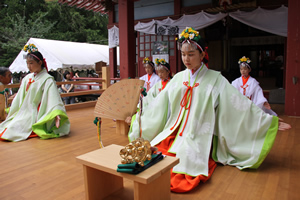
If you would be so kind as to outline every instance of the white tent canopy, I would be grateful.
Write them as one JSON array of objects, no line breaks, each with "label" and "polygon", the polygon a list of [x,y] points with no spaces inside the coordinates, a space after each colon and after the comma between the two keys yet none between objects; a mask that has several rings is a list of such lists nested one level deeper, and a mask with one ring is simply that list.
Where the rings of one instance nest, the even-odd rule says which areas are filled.
[{"label": "white tent canopy", "polygon": [[[95,69],[95,63],[101,61],[105,62],[109,65],[109,49],[108,45],[103,45],[73,42],[53,40],[33,38],[30,38],[26,44],[35,44],[38,49],[43,55],[46,60],[49,71],[66,68],[70,68],[72,66],[73,70]],[[9,68],[11,72],[27,72],[28,70],[24,57],[27,53],[22,50],[21,51]],[[119,66],[119,50],[117,62]]]}]

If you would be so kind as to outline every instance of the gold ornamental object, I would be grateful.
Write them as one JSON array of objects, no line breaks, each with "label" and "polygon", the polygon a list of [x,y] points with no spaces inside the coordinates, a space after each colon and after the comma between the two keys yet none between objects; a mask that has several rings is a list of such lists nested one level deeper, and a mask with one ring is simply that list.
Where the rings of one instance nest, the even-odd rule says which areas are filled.
[{"label": "gold ornamental object", "polygon": [[126,145],[123,149],[120,150],[121,162],[123,164],[127,164],[135,162],[139,164],[139,165],[143,167],[146,160],[151,160],[152,158],[152,154],[151,145],[149,141],[142,138],[141,116],[142,115],[143,105],[143,96],[144,96],[148,95],[144,92],[146,88],[141,87],[140,91],[139,104],[139,113],[138,111],[139,117],[139,121],[138,119],[140,129],[139,133],[140,137]]},{"label": "gold ornamental object", "polygon": [[144,139],[140,137],[125,146],[124,148],[120,150],[121,162],[122,164],[126,164],[136,162],[141,166],[144,166],[144,161],[149,160],[151,160],[152,156],[151,158],[152,151],[151,150],[151,145],[149,141]]}]

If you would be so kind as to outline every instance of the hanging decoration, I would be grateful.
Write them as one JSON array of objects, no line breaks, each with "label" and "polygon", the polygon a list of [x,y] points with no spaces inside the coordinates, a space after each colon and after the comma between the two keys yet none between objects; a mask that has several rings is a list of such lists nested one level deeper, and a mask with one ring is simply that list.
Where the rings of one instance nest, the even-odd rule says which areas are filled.
[{"label": "hanging decoration", "polygon": [[219,0],[219,5],[224,8],[225,12],[227,10],[227,6],[231,5],[232,4],[232,0]]}]

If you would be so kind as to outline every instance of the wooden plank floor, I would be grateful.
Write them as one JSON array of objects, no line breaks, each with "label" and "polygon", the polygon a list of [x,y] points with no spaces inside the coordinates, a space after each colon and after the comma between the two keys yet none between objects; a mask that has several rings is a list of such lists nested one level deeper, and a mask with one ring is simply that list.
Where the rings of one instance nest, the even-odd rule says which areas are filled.
[{"label": "wooden plank floor", "polygon": [[[71,110],[68,113],[71,123],[71,132],[69,136],[50,140],[42,140],[35,138],[16,143],[0,141],[0,199],[3,200],[51,200],[55,199],[62,200],[81,200],[85,199],[83,180],[82,166],[76,162],[75,157],[99,148],[96,127],[93,123],[94,118],[93,113],[93,108],[87,108],[83,109]],[[230,200],[234,199],[238,200],[243,199],[265,199],[292,200],[300,199],[300,118],[290,117],[282,115],[283,111],[283,105],[272,105],[273,110],[280,114],[280,117],[292,125],[292,129],[285,132],[279,132],[273,148],[262,165],[258,170],[249,170],[241,171],[234,167],[219,165],[216,169],[210,180],[204,184],[200,184],[195,190],[185,194],[181,194],[171,193],[172,200],[195,199],[215,199]],[[126,145],[128,141],[127,137],[123,135],[116,135],[115,130],[115,123],[111,120],[103,120],[102,132],[103,138],[103,142],[105,146],[112,144]],[[128,180],[125,183],[125,190],[118,193],[124,197],[118,198],[115,196],[109,199],[133,199],[133,195],[130,191],[134,185]]]}]

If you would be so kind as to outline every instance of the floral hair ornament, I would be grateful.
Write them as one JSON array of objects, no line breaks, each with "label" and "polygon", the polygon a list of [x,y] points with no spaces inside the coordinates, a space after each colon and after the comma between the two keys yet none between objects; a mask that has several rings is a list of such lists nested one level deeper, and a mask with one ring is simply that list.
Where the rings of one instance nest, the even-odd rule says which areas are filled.
[{"label": "floral hair ornament", "polygon": [[23,49],[26,53],[27,51],[29,55],[34,57],[38,60],[43,62],[41,63],[43,63],[45,68],[46,68],[47,72],[48,72],[47,62],[46,61],[44,57],[42,61],[37,55],[36,57],[35,53],[34,55],[33,52],[37,52],[38,50],[38,49],[34,44],[30,44],[30,43],[26,45],[23,47]]},{"label": "floral hair ornament", "polygon": [[150,61],[148,57],[145,57],[143,60],[144,65],[145,64],[148,64]]},{"label": "floral hair ornament", "polygon": [[26,45],[25,45],[23,49],[24,51],[30,53],[38,51],[38,49],[34,44],[30,44],[30,43]]},{"label": "floral hair ornament", "polygon": [[154,65],[152,61],[147,57],[146,56],[143,60],[143,64],[148,64],[152,66],[153,68],[154,66]]},{"label": "floral hair ornament", "polygon": [[28,54],[34,57],[40,61],[41,61],[41,59],[35,55],[34,56],[33,52],[37,52],[38,50],[38,49],[34,44],[30,44],[30,43],[26,45],[23,47],[23,50],[26,52],[28,52]]},{"label": "floral hair ornament", "polygon": [[161,58],[163,59],[156,58],[155,61],[156,64],[158,65],[162,64],[163,65],[167,63],[165,60],[166,59]]},{"label": "floral hair ornament", "polygon": [[246,67],[250,69],[251,69],[250,65],[248,64],[251,63],[251,60],[248,58],[244,56],[243,57],[239,59],[238,63],[240,67]]},{"label": "floral hair ornament", "polygon": [[201,38],[201,35],[200,37],[199,32],[194,29],[190,27],[187,27],[187,28],[183,30],[179,36],[178,42],[183,44],[187,42],[190,44],[190,43],[195,44],[202,52],[203,50],[202,48],[198,43]]},{"label": "floral hair ornament", "polygon": [[156,66],[157,64],[156,70],[158,70],[162,68],[163,68],[167,71],[171,71],[170,70],[167,66],[168,63],[164,60],[166,59],[161,58],[163,59],[156,58],[155,60]]}]

